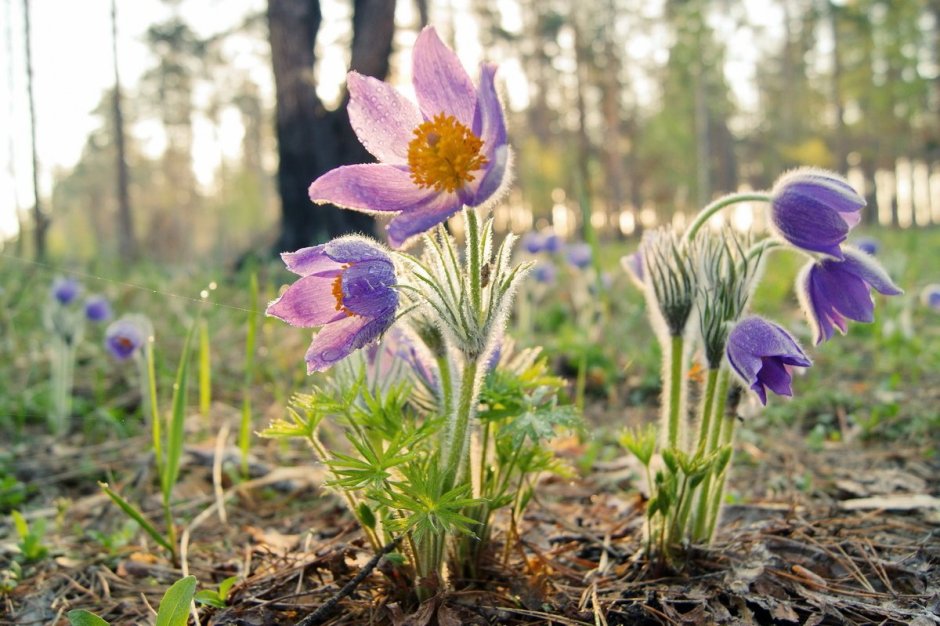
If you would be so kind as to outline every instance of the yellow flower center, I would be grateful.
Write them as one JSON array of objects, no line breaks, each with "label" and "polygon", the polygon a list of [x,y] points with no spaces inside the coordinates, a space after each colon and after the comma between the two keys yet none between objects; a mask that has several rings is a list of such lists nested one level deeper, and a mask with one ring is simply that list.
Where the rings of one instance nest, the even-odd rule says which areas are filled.
[{"label": "yellow flower center", "polygon": [[[335,310],[345,312],[347,317],[354,315],[354,313],[343,305],[342,277],[342,273],[340,273],[333,282],[332,287],[332,293],[336,300]],[[342,267],[345,269],[350,266],[346,265]]]},{"label": "yellow flower center", "polygon": [[475,178],[472,172],[485,166],[488,161],[480,152],[483,144],[482,140],[452,116],[441,113],[430,120],[424,122],[414,130],[415,137],[408,146],[408,162],[414,184],[424,188],[432,188],[436,191],[453,192]]}]

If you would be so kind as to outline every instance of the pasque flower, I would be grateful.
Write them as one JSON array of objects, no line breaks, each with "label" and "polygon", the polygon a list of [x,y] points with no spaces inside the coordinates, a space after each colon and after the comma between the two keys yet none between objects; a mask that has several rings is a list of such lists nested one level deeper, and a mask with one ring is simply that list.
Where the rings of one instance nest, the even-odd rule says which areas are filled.
[{"label": "pasque flower", "polygon": [[267,307],[266,313],[295,326],[308,327],[323,326],[315,336],[306,354],[308,372],[321,371],[380,337],[393,323],[399,300],[395,269],[387,251],[375,242],[358,236],[346,236],[321,245],[281,255],[288,269],[302,277]]},{"label": "pasque flower", "polygon": [[809,367],[812,363],[792,336],[780,326],[758,317],[749,317],[739,322],[729,334],[726,354],[730,365],[749,388],[756,392],[762,403],[766,404],[766,392],[768,388],[779,395],[792,396],[790,371],[792,367]]},{"label": "pasque flower", "polygon": [[940,284],[929,284],[922,290],[921,297],[923,303],[928,307],[940,313]]},{"label": "pasque flower", "polygon": [[81,290],[81,285],[75,279],[68,277],[59,277],[54,280],[51,289],[52,296],[62,305],[67,305],[76,299]]},{"label": "pasque flower", "polygon": [[366,212],[396,214],[387,227],[390,244],[397,248],[458,212],[464,204],[475,208],[493,199],[506,183],[510,157],[503,110],[494,86],[495,64],[482,64],[478,87],[474,86],[455,54],[445,46],[432,27],[427,27],[419,35],[413,50],[413,83],[418,102],[416,106],[388,84],[351,71],[347,78],[350,99],[348,111],[353,128],[361,142],[380,163],[343,166],[326,173],[311,184],[309,190],[310,200]]},{"label": "pasque flower", "polygon": [[114,358],[120,361],[125,361],[133,356],[141,349],[152,334],[152,324],[145,316],[137,314],[129,314],[123,316],[111,324],[107,328],[105,336],[105,346]]},{"label": "pasque flower", "polygon": [[784,175],[778,179],[771,192],[771,222],[780,236],[792,245],[807,251],[823,253],[839,259],[844,258],[839,245],[846,240],[849,230],[861,221],[860,209],[867,203],[844,179],[832,172],[814,168],[800,168]]},{"label": "pasque flower", "polygon": [[565,251],[568,262],[572,265],[580,269],[584,269],[590,265],[592,261],[592,249],[589,244],[581,242],[582,243],[573,243],[566,246]]},{"label": "pasque flower", "polygon": [[871,294],[871,288],[885,295],[898,295],[902,293],[873,257],[857,249],[845,247],[843,260],[827,259],[811,263],[804,267],[797,279],[797,293],[815,331],[815,340],[818,344],[831,338],[836,327],[844,334],[847,330],[846,318],[861,322],[873,322],[874,303]]},{"label": "pasque flower", "polygon": [[95,295],[86,299],[85,304],[85,314],[87,319],[92,322],[99,323],[110,319],[112,315],[112,311],[110,303],[104,296],[99,295]]}]

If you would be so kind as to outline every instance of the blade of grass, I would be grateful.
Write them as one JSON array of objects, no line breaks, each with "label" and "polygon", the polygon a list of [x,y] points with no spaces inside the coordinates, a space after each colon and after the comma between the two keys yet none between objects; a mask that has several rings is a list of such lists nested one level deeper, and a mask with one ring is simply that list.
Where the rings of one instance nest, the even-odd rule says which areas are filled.
[{"label": "blade of grass", "polygon": [[211,367],[210,338],[208,324],[207,320],[204,318],[200,320],[199,329],[199,406],[200,414],[204,416],[208,415],[211,404]]},{"label": "blade of grass", "polygon": [[139,524],[142,529],[149,535],[160,545],[172,554],[174,553],[173,546],[138,510],[125,500],[117,493],[111,489],[107,483],[99,482],[99,486],[111,499],[116,504],[130,517]]},{"label": "blade of grass", "polygon": [[164,501],[169,502],[172,489],[178,477],[180,460],[183,448],[185,415],[188,396],[188,377],[192,340],[198,323],[194,323],[190,329],[184,344],[176,376],[172,401],[172,414],[166,437],[166,456],[164,470],[161,479]]},{"label": "blade of grass", "polygon": [[255,310],[258,300],[258,286],[257,273],[252,273],[250,280],[250,311],[248,315],[245,351],[245,362],[242,410],[238,441],[241,459],[241,472],[244,477],[248,478],[248,455],[250,447],[251,421],[252,414],[251,401],[251,388],[254,376],[255,347],[258,323],[258,315]]}]

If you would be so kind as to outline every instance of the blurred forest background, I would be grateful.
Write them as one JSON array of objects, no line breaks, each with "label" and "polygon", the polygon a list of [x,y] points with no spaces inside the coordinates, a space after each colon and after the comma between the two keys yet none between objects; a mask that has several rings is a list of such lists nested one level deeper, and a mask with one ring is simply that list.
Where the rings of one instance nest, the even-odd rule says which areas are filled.
[{"label": "blurred forest background", "polygon": [[[348,128],[342,79],[350,67],[408,88],[410,47],[423,24],[432,23],[471,68],[481,59],[499,61],[519,184],[497,214],[500,228],[551,228],[572,239],[589,227],[603,239],[636,235],[645,227],[670,220],[677,222],[717,195],[734,190],[766,188],[785,169],[804,163],[839,170],[869,198],[868,222],[903,227],[940,224],[940,0],[577,0],[259,0],[231,28],[206,34],[190,25],[187,14],[197,4],[225,12],[225,3],[206,0],[164,0],[164,16],[143,35],[152,57],[149,69],[128,81],[114,27],[114,83],[104,90],[94,114],[97,124],[74,167],[51,167],[33,157],[33,172],[53,169],[51,188],[26,198],[11,185],[0,202],[17,216],[19,234],[2,244],[6,251],[23,257],[144,258],[162,262],[231,263],[248,251],[285,250],[316,243],[345,228],[369,228],[359,215],[313,207],[306,198],[306,187],[315,176],[337,165],[368,159]],[[51,3],[5,0],[8,84],[32,84],[37,69],[29,67],[29,14]],[[12,155],[34,154],[9,133],[9,176],[21,179],[32,175]],[[760,215],[744,208],[729,217],[739,228],[760,227]],[[195,167],[194,151],[215,151],[214,165]],[[116,0],[116,12],[137,10],[134,2]],[[33,142],[48,120],[36,117]],[[234,54],[250,61],[232,64]]]}]

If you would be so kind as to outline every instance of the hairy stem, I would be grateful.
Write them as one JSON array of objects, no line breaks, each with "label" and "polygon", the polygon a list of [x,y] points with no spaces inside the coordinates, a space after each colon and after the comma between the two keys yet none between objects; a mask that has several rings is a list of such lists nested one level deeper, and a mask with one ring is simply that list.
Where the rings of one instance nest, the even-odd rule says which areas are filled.
[{"label": "hairy stem", "polygon": [[701,210],[685,234],[684,239],[687,242],[691,242],[701,228],[714,214],[731,205],[743,202],[770,202],[771,198],[769,194],[763,193],[734,193],[722,197],[709,204]]},{"label": "hairy stem", "polygon": [[666,417],[667,417],[667,439],[669,447],[678,447],[680,421],[682,406],[684,381],[683,372],[683,348],[684,341],[681,335],[671,336],[671,347],[669,367],[669,393]]}]

